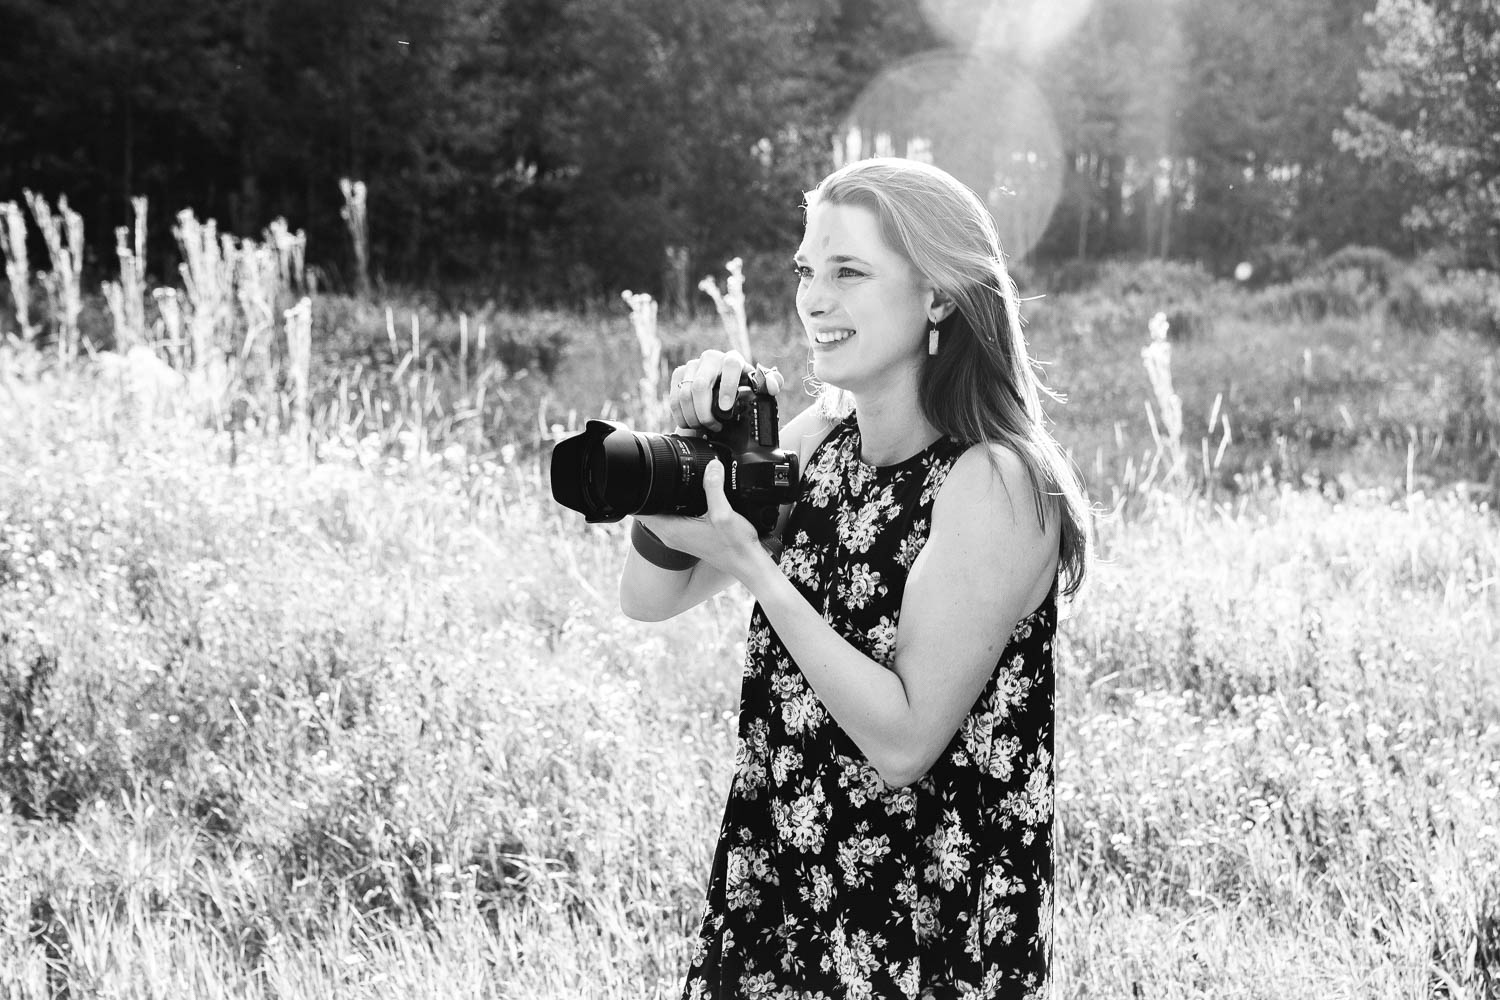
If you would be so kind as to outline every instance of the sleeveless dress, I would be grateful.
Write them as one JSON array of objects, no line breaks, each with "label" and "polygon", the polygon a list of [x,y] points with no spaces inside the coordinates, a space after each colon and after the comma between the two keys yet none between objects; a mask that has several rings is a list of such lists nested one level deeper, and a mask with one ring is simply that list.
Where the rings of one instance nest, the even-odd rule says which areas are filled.
[{"label": "sleeveless dress", "polygon": [[[1051,952],[1054,686],[1052,644],[1056,623],[1056,586],[1040,606],[1017,624],[982,693],[930,772],[909,787],[889,788],[809,687],[757,603],[752,613],[743,678],[736,769],[721,827],[701,930],[693,946],[683,1000],[849,1000],[1039,998],[1048,995]],[[928,536],[934,497],[965,446],[946,437],[896,466],[874,467],[861,460],[858,425],[851,414],[813,452],[785,531],[780,568],[844,639],[887,668],[892,667],[900,606],[908,571]]]}]

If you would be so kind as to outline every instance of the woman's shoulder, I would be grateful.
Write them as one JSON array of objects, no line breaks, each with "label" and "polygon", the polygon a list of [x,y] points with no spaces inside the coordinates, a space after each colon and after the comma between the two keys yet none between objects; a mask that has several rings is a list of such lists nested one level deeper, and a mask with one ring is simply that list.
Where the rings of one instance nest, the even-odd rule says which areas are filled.
[{"label": "woman's shoulder", "polygon": [[961,447],[938,494],[935,517],[944,506],[967,509],[984,508],[997,512],[1007,509],[1016,514],[1031,509],[1043,523],[1053,524],[1058,499],[1045,485],[1042,470],[1035,468],[1015,446],[1002,441],[982,440]]},{"label": "woman's shoulder", "polygon": [[934,501],[929,545],[941,552],[946,563],[940,563],[948,573],[966,573],[975,584],[993,591],[999,586],[992,574],[999,573],[1008,581],[1021,581],[1025,587],[1016,609],[1018,620],[1025,610],[1035,612],[1055,586],[1059,561],[1061,524],[1057,498],[1033,481],[1023,454],[1011,445],[995,442],[980,442],[968,446],[954,462]]}]

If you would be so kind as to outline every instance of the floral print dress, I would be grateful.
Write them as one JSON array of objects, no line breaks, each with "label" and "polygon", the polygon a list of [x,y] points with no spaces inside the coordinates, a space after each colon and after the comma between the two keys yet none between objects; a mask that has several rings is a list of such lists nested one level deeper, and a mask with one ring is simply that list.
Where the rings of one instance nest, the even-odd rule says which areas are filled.
[{"label": "floral print dress", "polygon": [[[853,1000],[1027,998],[1047,996],[1051,955],[1054,683],[1052,649],[1056,590],[1016,626],[980,697],[928,775],[906,788],[889,788],[819,701],[758,606],[752,612],[744,671],[736,769],[721,829],[701,929],[693,947],[683,1000]],[[874,467],[861,460],[858,425],[852,414],[813,452],[784,535],[780,568],[844,639],[889,669],[893,664],[898,617],[907,573],[928,536],[934,498],[964,446],[945,437],[896,466]]]}]

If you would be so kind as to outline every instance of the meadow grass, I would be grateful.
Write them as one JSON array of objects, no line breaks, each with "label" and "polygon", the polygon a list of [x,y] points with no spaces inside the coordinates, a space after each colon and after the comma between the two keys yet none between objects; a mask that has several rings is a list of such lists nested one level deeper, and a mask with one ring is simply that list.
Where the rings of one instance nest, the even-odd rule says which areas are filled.
[{"label": "meadow grass", "polygon": [[[660,626],[624,620],[613,596],[625,535],[554,506],[540,470],[549,442],[588,415],[632,416],[640,350],[626,317],[587,320],[542,314],[502,318],[536,345],[565,330],[551,376],[491,358],[456,376],[454,345],[434,321],[422,357],[374,356],[361,368],[314,315],[311,443],[265,432],[280,405],[268,384],[254,421],[215,431],[190,413],[148,412],[92,366],[0,375],[0,980],[8,997],[674,997],[695,926],[729,778],[748,597],[737,589]],[[1206,421],[1214,395],[1240,435],[1211,474],[1168,490],[1142,487],[1150,452],[1139,336],[1123,336],[1085,300],[1033,303],[1033,341],[1075,403],[1051,412],[1099,498],[1117,508],[1099,527],[1100,564],[1059,637],[1055,975],[1059,997],[1477,997],[1494,995],[1500,978],[1500,691],[1495,675],[1500,546],[1493,515],[1442,461],[1489,448],[1482,342],[1454,333],[1402,336],[1379,320],[1270,325],[1229,314],[1174,348],[1186,422]],[[795,373],[801,353],[788,326],[752,329],[765,358]],[[1451,385],[1471,378],[1469,441],[1456,436]],[[719,335],[684,327],[663,339],[686,350]],[[343,303],[350,341],[370,307]]]}]

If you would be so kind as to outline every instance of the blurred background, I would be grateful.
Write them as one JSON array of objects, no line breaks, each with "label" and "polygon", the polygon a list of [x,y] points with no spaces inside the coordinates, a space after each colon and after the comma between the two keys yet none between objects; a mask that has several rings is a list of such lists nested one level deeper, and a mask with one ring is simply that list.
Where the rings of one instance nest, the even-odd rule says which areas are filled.
[{"label": "blurred background", "polygon": [[330,289],[354,289],[357,268],[341,216],[340,177],[367,184],[372,279],[518,305],[572,302],[632,288],[681,305],[683,270],[694,280],[743,255],[751,282],[772,280],[798,235],[800,194],[845,157],[881,154],[927,158],[960,175],[996,207],[1011,257],[1042,267],[1120,257],[1199,260],[1219,275],[1249,261],[1253,281],[1270,280],[1349,243],[1491,266],[1499,262],[1500,111],[1494,99],[1500,14],[1483,0],[1265,0],[1022,0],[1004,5],[973,0],[272,0],[199,3],[182,0],[0,0],[0,197],[65,194],[88,222],[89,261],[112,266],[113,227],[131,223],[131,197],[148,197],[147,271],[175,273],[171,218],[186,206],[235,234],[257,234],[278,216],[309,235],[310,259]]},{"label": "blurred background", "polygon": [[808,406],[806,336],[792,308],[802,194],[841,161],[883,153],[933,161],[969,183],[993,209],[1020,292],[1029,350],[1050,387],[1045,416],[1097,504],[1095,569],[1057,634],[1055,997],[1491,1000],[1500,989],[1500,273],[1500,4],[1471,0],[0,0],[0,959],[0,996],[563,1000],[679,997],[734,761],[749,594],[735,586],[666,624],[625,620],[615,591],[627,533],[558,506],[548,489],[552,446],[594,415],[666,431],[662,394],[674,364],[732,343],[791,376],[780,415]]}]

